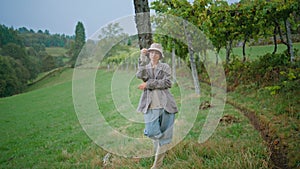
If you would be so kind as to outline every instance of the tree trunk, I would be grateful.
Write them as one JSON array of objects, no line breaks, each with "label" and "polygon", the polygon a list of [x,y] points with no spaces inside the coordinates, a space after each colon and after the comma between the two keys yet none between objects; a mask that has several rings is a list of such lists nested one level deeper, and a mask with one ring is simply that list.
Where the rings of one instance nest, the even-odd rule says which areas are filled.
[{"label": "tree trunk", "polygon": [[187,24],[186,22],[188,21],[183,21],[184,27],[184,29],[185,35],[187,39],[188,47],[189,56],[191,67],[193,79],[194,80],[195,92],[196,94],[200,94],[200,87],[199,82],[198,75],[195,62],[194,59],[194,53],[192,45],[192,39],[190,33],[186,28],[187,28]]},{"label": "tree trunk", "polygon": [[230,59],[230,53],[232,46],[232,44],[233,40],[230,40],[226,46],[226,63],[229,63]]},{"label": "tree trunk", "polygon": [[172,50],[172,67],[173,79],[173,83],[176,84],[177,83],[176,72],[176,64],[175,51],[175,47],[173,47]]},{"label": "tree trunk", "polygon": [[273,37],[274,45],[274,49],[272,54],[275,54],[277,51],[277,40],[276,35],[277,33],[276,29],[277,31],[276,25],[274,28]]},{"label": "tree trunk", "polygon": [[[201,60],[201,55],[203,57],[200,51],[198,53],[198,62],[200,66]],[[203,58],[202,59],[203,61]]]},{"label": "tree trunk", "polygon": [[282,43],[286,45],[288,48],[288,45],[283,38],[282,32],[279,24],[277,21],[273,21],[275,22],[275,25],[277,28],[281,42]]},{"label": "tree trunk", "polygon": [[178,68],[181,68],[181,58],[179,58],[178,61]]},{"label": "tree trunk", "polygon": [[245,49],[247,40],[246,36],[243,42],[243,62],[247,61],[246,60],[246,54]]},{"label": "tree trunk", "polygon": [[134,0],[135,16],[135,20],[138,33],[139,45],[140,49],[145,48],[149,48],[152,43],[151,23],[150,20],[150,9],[148,4],[148,0]]},{"label": "tree trunk", "polygon": [[289,21],[288,18],[285,20],[286,34],[286,35],[288,46],[288,52],[290,56],[290,61],[293,62],[294,62],[294,58],[295,60],[294,55],[292,42],[291,35],[291,26]]},{"label": "tree trunk", "polygon": [[218,65],[219,52],[220,51],[216,52],[216,56],[215,54],[216,58],[216,65]]},{"label": "tree trunk", "polygon": [[207,53],[205,49],[203,51],[203,61],[201,62],[205,63],[206,61]]}]

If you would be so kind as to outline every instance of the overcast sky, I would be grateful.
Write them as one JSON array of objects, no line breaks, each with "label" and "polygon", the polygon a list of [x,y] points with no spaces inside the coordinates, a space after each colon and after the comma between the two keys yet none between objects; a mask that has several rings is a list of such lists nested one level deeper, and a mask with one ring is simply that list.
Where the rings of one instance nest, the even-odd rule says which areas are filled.
[{"label": "overcast sky", "polygon": [[[9,27],[13,26],[15,28],[25,27],[29,29],[33,29],[34,31],[47,29],[52,34],[56,33],[70,35],[75,35],[75,27],[78,21],[81,21],[84,25],[87,37],[91,36],[94,33],[100,28],[110,22],[119,18],[134,14],[133,0],[0,0],[0,24],[3,24]],[[236,2],[237,0],[228,0]]]}]

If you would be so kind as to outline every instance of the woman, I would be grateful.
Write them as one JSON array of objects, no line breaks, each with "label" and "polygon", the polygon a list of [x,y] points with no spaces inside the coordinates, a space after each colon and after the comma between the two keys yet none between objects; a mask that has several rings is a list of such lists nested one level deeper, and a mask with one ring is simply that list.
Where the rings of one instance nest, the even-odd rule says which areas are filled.
[{"label": "woman", "polygon": [[[141,54],[139,60],[139,65],[137,74],[137,78],[138,78],[144,81],[137,87],[141,90],[143,90],[138,107],[138,111],[144,113],[145,127],[144,134],[153,140],[155,151],[155,160],[153,165],[151,169],[159,168],[162,165],[165,154],[167,147],[166,145],[172,141],[173,131],[173,127],[175,115],[178,111],[175,101],[172,95],[169,90],[172,84],[171,81],[171,70],[168,64],[159,62],[164,57],[163,52],[162,46],[157,43],[153,43],[148,50],[144,49],[141,50]],[[149,55],[149,59],[148,59],[147,55]],[[150,63],[148,60],[150,59]]]}]

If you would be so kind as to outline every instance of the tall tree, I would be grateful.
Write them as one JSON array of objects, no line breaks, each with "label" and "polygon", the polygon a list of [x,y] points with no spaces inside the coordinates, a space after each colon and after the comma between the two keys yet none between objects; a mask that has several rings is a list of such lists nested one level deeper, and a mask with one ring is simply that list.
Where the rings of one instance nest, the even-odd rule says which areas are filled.
[{"label": "tall tree", "polygon": [[[261,31],[268,36],[270,36],[264,32],[267,32],[271,26],[271,30],[273,30],[273,37],[275,46],[273,54],[274,53],[275,53],[277,49],[277,41],[276,37],[278,33],[281,40],[279,41],[287,46],[287,50],[290,57],[291,62],[294,62],[294,57],[292,40],[291,38],[292,26],[290,21],[291,21],[295,20],[294,19],[293,13],[297,16],[300,16],[294,11],[299,11],[300,7],[300,3],[299,0],[291,0],[287,1],[277,0],[271,0],[267,2],[256,0],[255,3],[258,3],[261,7],[261,14],[264,20],[264,25]],[[300,23],[294,23],[296,25]],[[298,26],[293,26],[296,27]]]},{"label": "tall tree", "polygon": [[150,9],[148,4],[148,0],[134,0],[135,16],[136,25],[138,32],[138,36],[140,49],[145,48],[149,48],[152,43],[151,23],[150,20]]},{"label": "tall tree", "polygon": [[218,56],[219,52],[222,47],[225,47],[226,51],[226,62],[227,64],[230,60],[230,54],[232,50],[232,44],[234,40],[237,36],[238,35],[237,28],[236,24],[235,23],[234,13],[235,13],[227,3],[228,2],[220,1],[216,1],[218,2],[213,3],[208,7],[207,12],[206,19],[203,25],[204,30],[206,34],[210,39],[212,43],[216,48],[217,55],[216,61],[218,61]]},{"label": "tall tree", "polygon": [[70,61],[71,67],[75,67],[75,64],[78,56],[81,50],[85,43],[85,29],[82,23],[83,22],[78,22],[76,26],[75,35],[75,42],[70,52],[72,57]]},{"label": "tall tree", "polygon": [[101,29],[101,34],[99,35],[99,39],[103,39],[105,38],[109,39],[112,38],[116,38],[120,36],[124,36],[123,28],[121,27],[119,23],[111,23],[109,24],[105,27]]},{"label": "tall tree", "polygon": [[289,1],[289,3],[285,0],[284,2],[287,7],[287,10],[284,10],[285,15],[286,14],[283,19],[284,19],[284,21],[286,32],[286,37],[288,45],[287,48],[288,48],[288,52],[290,56],[290,61],[293,62],[294,62],[295,58],[293,49],[293,45],[291,37],[291,24],[289,18],[293,12],[293,11],[298,9],[299,11],[299,0],[294,2]]},{"label": "tall tree", "polygon": [[185,35],[187,40],[189,56],[191,66],[192,74],[194,80],[195,92],[196,94],[200,94],[200,86],[198,76],[197,70],[194,57],[194,52],[192,42],[191,32],[189,32],[189,29],[188,31],[186,20],[183,21]]},{"label": "tall tree", "polygon": [[[180,51],[188,52],[191,69],[195,87],[195,93],[200,95],[200,87],[199,80],[197,74],[197,70],[194,57],[195,51],[199,51],[202,49],[198,49],[201,45],[194,43],[198,41],[195,39],[203,39],[196,36],[198,36],[196,32],[192,32],[194,31],[192,24],[198,25],[198,17],[194,14],[204,10],[207,3],[206,1],[194,1],[194,4],[192,4],[186,0],[168,0],[164,1],[154,1],[151,7],[157,11],[155,12],[168,14],[180,17],[183,20],[177,26],[176,23],[172,23],[172,25],[166,25],[165,22],[163,27],[166,28],[168,26],[170,32],[176,30],[182,30],[174,33],[183,36],[183,42],[186,42],[187,49],[185,48],[180,48],[175,52]],[[177,52],[180,53],[182,52]]]}]

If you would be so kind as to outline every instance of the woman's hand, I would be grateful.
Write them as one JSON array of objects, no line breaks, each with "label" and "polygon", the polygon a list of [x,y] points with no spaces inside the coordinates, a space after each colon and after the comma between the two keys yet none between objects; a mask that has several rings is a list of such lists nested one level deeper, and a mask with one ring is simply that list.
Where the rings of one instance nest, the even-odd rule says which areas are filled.
[{"label": "woman's hand", "polygon": [[138,89],[143,90],[145,89],[147,85],[146,82],[144,82],[138,86]]},{"label": "woman's hand", "polygon": [[146,62],[147,60],[147,55],[146,57],[148,50],[145,48],[144,48],[141,50],[140,59],[142,62]]},{"label": "woman's hand", "polygon": [[146,56],[146,55],[148,51],[146,48],[142,48],[144,49],[141,49],[141,56]]}]

